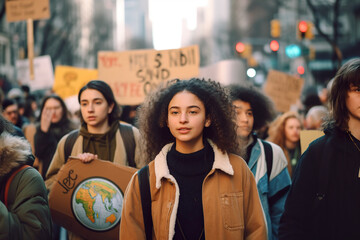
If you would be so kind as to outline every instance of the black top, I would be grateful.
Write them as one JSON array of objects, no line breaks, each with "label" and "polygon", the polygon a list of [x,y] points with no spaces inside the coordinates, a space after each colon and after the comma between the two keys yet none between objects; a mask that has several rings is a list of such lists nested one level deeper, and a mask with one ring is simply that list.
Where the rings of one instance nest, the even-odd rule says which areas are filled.
[{"label": "black top", "polygon": [[[360,166],[360,151],[357,149],[347,133],[338,129],[334,129],[329,132],[326,131],[324,136],[311,143],[298,162],[298,166],[294,172],[293,181],[285,206],[285,210],[281,219],[279,231],[279,239],[360,239],[360,232],[358,229],[360,225],[360,180],[359,176]],[[319,182],[319,177],[324,175],[320,174],[324,169],[322,158],[324,151],[331,151],[326,155],[330,156],[325,161],[329,165],[328,183],[325,189],[325,197],[318,206],[314,204],[318,190]],[[360,142],[352,136],[355,143],[360,147]]]},{"label": "black top", "polygon": [[185,236],[185,239],[194,239],[198,240],[201,234],[202,234],[202,239],[206,239],[203,232],[204,228],[203,209],[202,202],[202,185],[205,178],[212,168],[214,160],[214,153],[208,142],[205,142],[205,146],[202,150],[188,154],[183,154],[175,150],[175,143],[167,155],[167,162],[170,172],[175,178],[179,186],[180,192],[179,204],[177,214],[177,222],[175,228],[175,235],[173,239],[184,239],[182,232]]}]

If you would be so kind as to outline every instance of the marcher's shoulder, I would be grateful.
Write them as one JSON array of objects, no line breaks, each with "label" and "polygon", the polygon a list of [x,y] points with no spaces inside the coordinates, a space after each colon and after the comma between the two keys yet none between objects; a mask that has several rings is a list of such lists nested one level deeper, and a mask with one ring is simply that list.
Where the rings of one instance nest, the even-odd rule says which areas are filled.
[{"label": "marcher's shoulder", "polygon": [[234,169],[237,168],[243,168],[248,169],[248,167],[244,159],[240,156],[236,154],[230,153],[227,155],[229,156],[229,160]]},{"label": "marcher's shoulder", "polygon": [[[24,186],[24,187],[28,192],[32,194],[36,192],[39,193],[43,194],[45,197],[47,194],[44,181],[42,177],[38,171],[35,168],[31,167],[27,167],[19,172],[16,176],[18,179],[20,186]],[[16,181],[15,178],[14,181]]]}]

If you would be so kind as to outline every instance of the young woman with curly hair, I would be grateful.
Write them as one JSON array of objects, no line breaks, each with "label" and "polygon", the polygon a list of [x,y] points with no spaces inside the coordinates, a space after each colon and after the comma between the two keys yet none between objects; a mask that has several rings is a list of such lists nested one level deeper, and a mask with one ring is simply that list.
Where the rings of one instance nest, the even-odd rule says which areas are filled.
[{"label": "young woman with curly hair", "polygon": [[[219,83],[209,80],[192,79],[171,81],[150,96],[140,108],[139,113],[139,129],[144,139],[148,161],[153,160],[148,164],[153,227],[152,228],[152,239],[266,239],[266,225],[254,178],[246,164],[239,156],[229,153],[236,149],[236,135],[234,131],[233,108],[227,94]],[[141,209],[141,205],[138,174],[135,174],[126,191],[122,214],[120,232],[120,239],[145,239],[145,233],[143,213],[149,209]]]}]

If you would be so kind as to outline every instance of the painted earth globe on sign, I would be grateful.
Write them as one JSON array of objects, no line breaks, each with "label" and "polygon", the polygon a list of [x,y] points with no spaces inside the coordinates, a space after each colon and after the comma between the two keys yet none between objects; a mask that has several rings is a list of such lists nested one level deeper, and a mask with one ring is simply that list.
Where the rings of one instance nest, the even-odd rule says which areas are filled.
[{"label": "painted earth globe on sign", "polygon": [[84,226],[95,231],[105,231],[110,229],[120,222],[123,199],[123,194],[117,186],[108,180],[101,178],[90,178],[83,181],[78,185],[73,193],[72,200],[72,209],[77,220]]}]

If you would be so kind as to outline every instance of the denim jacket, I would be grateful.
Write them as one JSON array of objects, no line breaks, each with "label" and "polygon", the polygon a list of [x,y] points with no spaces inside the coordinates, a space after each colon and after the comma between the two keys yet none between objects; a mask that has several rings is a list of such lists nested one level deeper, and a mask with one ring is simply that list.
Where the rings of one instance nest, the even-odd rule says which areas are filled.
[{"label": "denim jacket", "polygon": [[269,142],[272,148],[273,156],[273,160],[271,173],[269,178],[268,175],[263,143],[254,135],[254,141],[256,141],[251,150],[251,154],[249,160],[248,165],[253,174],[254,174],[260,198],[263,208],[266,220],[269,240],[274,240],[278,239],[278,232],[280,219],[284,209],[285,202],[291,182],[291,179],[287,169],[287,161],[285,155],[282,150],[278,145]]}]

